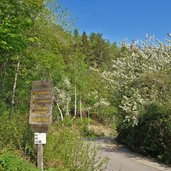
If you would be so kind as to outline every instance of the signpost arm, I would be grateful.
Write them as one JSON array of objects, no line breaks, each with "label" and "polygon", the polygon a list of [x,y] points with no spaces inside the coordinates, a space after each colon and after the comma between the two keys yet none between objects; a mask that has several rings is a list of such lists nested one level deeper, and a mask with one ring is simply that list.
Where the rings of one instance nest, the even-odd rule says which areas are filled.
[{"label": "signpost arm", "polygon": [[39,170],[42,171],[43,171],[43,144],[38,144],[37,158],[37,165]]}]

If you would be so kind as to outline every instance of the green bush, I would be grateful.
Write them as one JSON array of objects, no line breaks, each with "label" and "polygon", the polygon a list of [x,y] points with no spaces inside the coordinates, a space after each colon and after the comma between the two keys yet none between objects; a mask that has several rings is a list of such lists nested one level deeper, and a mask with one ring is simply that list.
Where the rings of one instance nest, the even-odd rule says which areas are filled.
[{"label": "green bush", "polygon": [[124,123],[120,126],[118,130],[119,132],[117,139],[119,142],[125,144],[132,149],[148,155],[149,154],[154,157],[158,159],[167,163],[171,163],[171,112],[169,111],[163,110],[166,108],[156,104],[149,104],[151,105],[147,106],[145,112],[140,116],[138,125],[132,127],[132,125],[128,123]]},{"label": "green bush", "polygon": [[91,119],[92,118],[83,118],[82,120],[78,118],[79,119],[76,119],[74,123],[75,123],[78,128],[80,133],[82,137],[87,138],[95,138],[104,136],[105,135],[100,133],[100,134],[95,133],[94,131],[90,129],[90,126],[93,124],[94,125],[98,123],[96,121]]},{"label": "green bush", "polygon": [[45,146],[45,164],[46,168],[51,168],[51,170],[58,171],[62,170],[67,171],[85,171],[90,170],[94,171],[96,170],[101,171],[99,170],[104,170],[104,167],[106,167],[107,161],[106,159],[102,160],[97,160],[96,154],[97,154],[96,148],[91,144],[86,142],[82,142],[78,128],[75,126],[70,127],[60,126],[60,124],[54,124],[50,129],[48,134],[47,143]]},{"label": "green bush", "polygon": [[4,153],[0,155],[0,171],[38,171],[35,166],[31,165],[28,161],[24,160],[20,157],[18,156],[13,152],[9,151],[5,151]]},{"label": "green bush", "polygon": [[14,113],[14,118],[9,119],[9,114],[8,112],[4,112],[0,117],[0,149],[4,149],[4,148],[16,150],[20,150],[27,155],[30,156],[31,159],[35,159],[35,153],[32,147],[33,147],[33,134],[31,130],[30,131],[30,126],[28,123],[28,116],[20,114],[21,115]]}]

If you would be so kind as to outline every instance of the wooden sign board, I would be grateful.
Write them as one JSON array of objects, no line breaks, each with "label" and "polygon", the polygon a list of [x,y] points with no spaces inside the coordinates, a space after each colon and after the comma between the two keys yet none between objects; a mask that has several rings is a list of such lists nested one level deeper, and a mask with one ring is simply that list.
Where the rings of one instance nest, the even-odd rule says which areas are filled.
[{"label": "wooden sign board", "polygon": [[42,125],[50,125],[52,121],[52,112],[53,96],[51,82],[49,81],[33,81],[32,86],[31,96],[30,105],[30,111],[29,122],[31,125],[35,125],[40,126],[41,129]]},{"label": "wooden sign board", "polygon": [[46,133],[48,132],[48,125],[31,125],[31,128],[33,132]]}]

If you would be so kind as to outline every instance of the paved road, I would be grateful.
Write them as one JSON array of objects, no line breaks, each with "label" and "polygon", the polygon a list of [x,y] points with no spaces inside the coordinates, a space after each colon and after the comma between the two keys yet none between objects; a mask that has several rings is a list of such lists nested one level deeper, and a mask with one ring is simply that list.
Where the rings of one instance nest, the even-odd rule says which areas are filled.
[{"label": "paved road", "polygon": [[106,171],[171,171],[171,168],[168,167],[155,162],[150,159],[145,158],[142,156],[132,152],[127,149],[123,146],[121,146],[111,143],[111,140],[107,139],[99,139],[95,142],[101,146],[101,150],[100,150],[98,155],[103,158],[107,156],[109,159],[109,161]]}]

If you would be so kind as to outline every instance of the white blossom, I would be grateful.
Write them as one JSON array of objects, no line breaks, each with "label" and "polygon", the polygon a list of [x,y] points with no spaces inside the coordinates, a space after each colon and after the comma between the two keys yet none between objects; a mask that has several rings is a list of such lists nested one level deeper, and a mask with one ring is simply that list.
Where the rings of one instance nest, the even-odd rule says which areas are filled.
[{"label": "white blossom", "polygon": [[122,95],[122,100],[120,106],[121,109],[129,115],[125,117],[125,121],[132,120],[133,124],[137,124],[137,118],[140,112],[143,105],[148,103],[154,100],[158,100],[158,96],[159,92],[154,86],[149,87],[145,85],[142,86],[140,82],[144,75],[155,72],[163,71],[167,70],[170,66],[171,62],[171,48],[169,45],[169,41],[166,45],[159,41],[157,46],[153,44],[154,40],[154,36],[150,36],[146,35],[146,39],[145,42],[140,41],[134,42],[130,45],[123,41],[122,47],[126,47],[127,51],[121,53],[120,57],[112,61],[112,65],[113,69],[112,72],[106,71],[102,73],[102,78],[106,80],[110,85],[113,85],[113,91],[119,91]]}]

